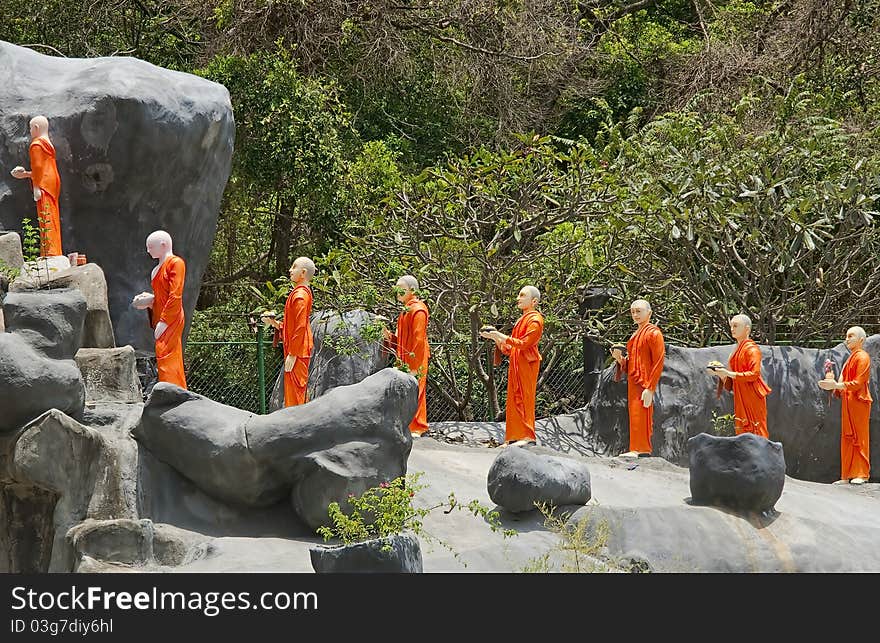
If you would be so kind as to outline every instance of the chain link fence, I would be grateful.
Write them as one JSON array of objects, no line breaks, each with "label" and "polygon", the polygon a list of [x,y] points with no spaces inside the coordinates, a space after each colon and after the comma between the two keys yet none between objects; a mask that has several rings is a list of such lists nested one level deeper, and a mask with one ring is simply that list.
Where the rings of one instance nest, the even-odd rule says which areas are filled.
[{"label": "chain link fence", "polygon": [[[255,413],[265,413],[270,395],[283,361],[281,346],[273,347],[271,340],[260,329],[253,340],[206,341],[202,339],[188,341],[185,348],[185,366],[188,389],[218,402]],[[542,364],[536,403],[536,412],[539,417],[568,412],[586,405],[584,371],[581,343],[576,341],[561,359],[556,359],[549,370],[545,369],[546,359]],[[467,419],[489,421],[497,419],[492,411],[486,387],[475,380],[467,408],[462,410],[448,400],[431,385],[434,374],[429,365],[427,401],[428,419],[432,422],[437,421]],[[442,355],[444,351],[453,351],[458,369],[466,369],[467,344],[432,344],[432,355]],[[507,361],[500,366],[491,370],[503,419],[507,382]],[[434,380],[437,386],[444,386],[442,382]]]}]

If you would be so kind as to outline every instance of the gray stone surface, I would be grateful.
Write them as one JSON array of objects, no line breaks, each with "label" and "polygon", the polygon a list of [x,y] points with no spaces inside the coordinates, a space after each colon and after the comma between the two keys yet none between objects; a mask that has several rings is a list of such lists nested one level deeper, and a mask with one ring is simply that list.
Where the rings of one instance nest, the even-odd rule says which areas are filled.
[{"label": "gray stone surface", "polygon": [[134,496],[134,472],[131,466],[135,461],[130,452],[116,444],[114,440],[101,431],[84,426],[53,408],[24,428],[15,444],[8,478],[20,485],[34,486],[52,493],[57,499],[52,516],[53,543],[51,557],[47,571],[71,571],[75,564],[74,550],[66,537],[68,530],[86,518],[100,519],[137,518],[137,511]]},{"label": "gray stone surface", "polygon": [[245,506],[268,506],[278,501],[290,491],[282,477],[258,461],[249,448],[246,430],[257,418],[254,414],[218,403],[203,396],[182,389],[172,384],[160,382],[154,386],[145,406],[141,421],[135,432],[136,439],[154,455],[171,466],[206,492],[221,500]]},{"label": "gray stone surface", "polygon": [[395,369],[385,369],[357,384],[338,388],[312,402],[261,416],[235,409],[160,381],[153,389],[135,436],[150,452],[215,498],[239,506],[269,506],[288,494],[298,516],[312,528],[327,523],[327,505],[333,501],[344,503],[349,494],[359,494],[369,487],[406,473],[406,460],[412,444],[407,428],[417,402],[416,379]]},{"label": "gray stone surface", "polygon": [[[76,59],[50,56],[0,41],[0,123],[0,168],[28,165],[28,119],[39,113],[48,117],[61,180],[60,207],[64,253],[79,251],[104,268],[109,292],[109,309],[118,345],[131,344],[137,349],[153,350],[146,313],[129,307],[132,296],[149,288],[150,270],[156,263],[144,252],[146,235],[161,228],[173,236],[175,252],[188,262],[183,307],[191,319],[214,237],[221,198],[230,171],[234,137],[234,122],[228,91],[220,85],[189,74],[167,70],[130,57]],[[19,231],[23,213],[36,213],[28,182],[15,180],[5,170],[0,173],[0,227]]]},{"label": "gray stone surface", "polygon": [[[82,347],[91,348],[114,348],[115,344],[112,325],[110,320],[106,279],[102,270],[97,264],[88,263],[82,266],[76,266],[51,274],[48,281],[49,286],[53,288],[69,288],[77,290],[84,296],[87,306],[87,311],[83,330]],[[21,277],[13,282],[10,288],[11,292],[20,292],[34,289],[37,285],[34,280]]]},{"label": "gray stone surface", "polygon": [[200,545],[210,539],[205,536],[169,525],[157,524],[148,519],[124,519],[98,520],[88,519],[71,528],[67,533],[66,537],[77,556],[77,567],[73,571],[90,571],[86,569],[79,569],[83,561],[119,564],[135,567],[151,565],[172,566],[184,564],[193,560]]},{"label": "gray stone surface", "polygon": [[719,437],[701,433],[688,440],[690,483],[692,502],[696,504],[718,505],[741,511],[763,512],[772,510],[782,493],[785,480],[785,461],[782,444],[748,433],[732,437]]},{"label": "gray stone surface", "polygon": [[[835,363],[835,375],[839,373],[850,352],[841,344],[832,349],[812,349],[793,346],[762,346],[762,375],[773,390],[767,398],[769,438],[784,444],[787,474],[802,479],[823,482],[838,480],[840,473],[840,402],[818,388],[817,383],[824,375],[823,363],[827,357]],[[682,466],[687,464],[687,439],[703,432],[712,433],[712,412],[720,415],[733,413],[732,393],[725,393],[717,399],[715,379],[706,373],[705,366],[711,359],[727,363],[734,345],[703,348],[683,348],[667,344],[667,354],[655,400],[653,443],[655,454]],[[628,450],[628,417],[626,403],[626,381],[613,382],[613,367],[602,372],[598,388],[587,409],[589,417],[586,427],[593,439],[597,451],[616,454]],[[875,398],[880,397],[880,335],[871,335],[864,345],[872,360],[870,388]],[[871,413],[871,453],[880,453],[880,404],[874,404]],[[877,459],[873,458],[872,480],[877,478]]]},{"label": "gray stone surface", "polygon": [[84,389],[81,374],[73,360],[52,360],[35,349],[18,333],[0,333],[0,422],[0,434],[12,432],[49,409],[58,409],[73,417],[81,417],[84,405]]},{"label": "gray stone surface", "polygon": [[8,268],[20,270],[24,262],[20,235],[16,232],[6,231],[0,231],[0,263],[0,269],[5,265]]},{"label": "gray stone surface", "polygon": [[487,487],[491,500],[508,511],[516,513],[535,509],[536,502],[554,506],[587,504],[591,497],[590,473],[584,461],[560,456],[548,449],[533,446],[517,447],[509,446],[500,451],[488,472]]},{"label": "gray stone surface", "polygon": [[[381,341],[367,340],[362,335],[362,330],[376,320],[376,316],[364,310],[354,310],[340,314],[334,311],[320,311],[313,313],[310,322],[313,331],[314,347],[309,367],[309,377],[307,389],[307,399],[314,400],[335,387],[357,383],[389,365],[389,356],[382,353]],[[273,411],[283,407],[283,365],[279,369],[269,401],[268,410]],[[340,347],[348,347],[341,352],[336,348]]]},{"label": "gray stone surface", "polygon": [[77,290],[61,288],[55,289],[8,293],[3,303],[6,331],[19,335],[38,351],[55,360],[72,360],[81,346],[86,312],[86,303],[82,294]]},{"label": "gray stone surface", "polygon": [[421,551],[418,539],[414,534],[404,533],[344,546],[332,546],[318,545],[310,548],[310,558],[315,571],[319,573],[423,573],[423,568]]},{"label": "gray stone surface", "polygon": [[135,351],[130,345],[118,348],[80,348],[75,357],[76,363],[81,372],[85,388],[85,398],[87,402],[107,402],[138,403],[142,401],[141,387],[136,368]]}]

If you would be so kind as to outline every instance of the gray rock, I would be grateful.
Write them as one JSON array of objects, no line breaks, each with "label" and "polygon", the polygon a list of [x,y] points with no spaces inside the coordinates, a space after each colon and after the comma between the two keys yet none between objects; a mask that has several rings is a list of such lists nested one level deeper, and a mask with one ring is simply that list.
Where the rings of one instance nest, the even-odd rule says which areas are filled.
[{"label": "gray rock", "polygon": [[0,422],[0,434],[13,431],[50,409],[57,409],[77,419],[82,416],[84,405],[84,387],[80,372],[73,360],[54,360],[37,351],[19,333],[0,333]]},{"label": "gray rock", "polygon": [[492,501],[510,512],[523,512],[535,509],[535,503],[544,503],[555,506],[578,504],[586,504],[591,498],[590,474],[585,462],[572,458],[559,456],[541,447],[509,447],[503,449],[489,469],[487,483],[488,492]]},{"label": "gray rock", "polygon": [[82,294],[74,289],[59,289],[19,292],[12,292],[7,295],[3,304],[4,314],[7,332],[15,333],[24,339],[34,348],[54,360],[72,360],[81,346],[86,312],[86,303]]},{"label": "gray rock", "polygon": [[130,345],[119,348],[81,348],[74,358],[81,372],[85,388],[85,399],[89,402],[107,402],[138,403],[142,401],[140,383],[136,368],[135,351]]},{"label": "gray rock", "polygon": [[318,545],[309,549],[312,566],[317,573],[423,573],[421,550],[418,539],[414,534],[405,533],[343,546],[332,546]]},{"label": "gray rock", "polygon": [[[82,348],[114,348],[115,342],[108,307],[107,285],[103,271],[97,264],[89,263],[82,266],[76,266],[51,274],[48,283],[51,288],[68,288],[77,290],[84,295],[87,305],[87,312],[83,331]],[[11,292],[20,292],[35,289],[37,285],[32,279],[18,278],[10,287]]]},{"label": "gray rock", "polygon": [[[787,475],[806,480],[831,483],[840,476],[840,401],[818,388],[817,383],[824,375],[823,363],[827,357],[835,363],[835,375],[839,373],[849,353],[842,343],[831,349],[814,349],[791,346],[762,346],[762,375],[773,390],[767,397],[769,438],[785,445]],[[712,434],[712,412],[722,415],[733,413],[732,393],[726,392],[716,399],[715,379],[706,373],[705,366],[712,359],[726,363],[733,349],[733,345],[703,348],[683,348],[666,344],[667,355],[655,399],[653,443],[655,454],[682,466],[688,463],[687,439],[703,432]],[[590,416],[589,429],[599,450],[616,453],[628,450],[628,417],[626,403],[626,381],[613,382],[613,367],[602,372],[598,388],[588,407]],[[880,380],[880,335],[871,335],[864,345],[872,360],[870,388],[877,399]],[[880,452],[880,403],[872,406],[870,435],[872,452]],[[872,477],[877,478],[875,463]]]},{"label": "gray rock", "polygon": [[289,492],[289,488],[279,474],[259,462],[249,448],[245,429],[260,418],[254,414],[215,402],[203,396],[164,382],[158,382],[152,389],[139,424],[134,434],[138,442],[209,494],[224,501],[246,506],[266,506],[277,502]]},{"label": "gray rock", "polygon": [[177,566],[189,561],[195,548],[211,539],[205,536],[169,525],[157,524],[148,519],[123,519],[101,520],[88,519],[72,527],[65,536],[78,557],[77,571],[89,571],[82,567],[84,561],[98,561],[102,563],[122,564],[134,567],[154,565]]},{"label": "gray rock", "polygon": [[237,506],[269,506],[288,494],[296,512],[312,529],[328,522],[327,507],[333,500],[344,504],[349,494],[361,494],[365,489],[404,474],[412,443],[407,426],[417,403],[417,384],[414,378],[395,369],[384,369],[358,384],[340,387],[309,403],[260,416],[223,405],[161,381],[153,389],[135,435],[142,445],[209,495]]},{"label": "gray rock", "polygon": [[0,231],[0,273],[5,268],[7,269],[20,270],[24,262],[20,236],[16,232]]},{"label": "gray rock", "polygon": [[130,468],[124,465],[132,463],[125,453],[111,447],[112,443],[103,433],[80,424],[57,410],[52,409],[26,427],[15,444],[9,476],[17,484],[37,487],[50,492],[58,498],[52,514],[53,540],[51,557],[47,571],[70,572],[75,564],[74,551],[66,536],[69,529],[85,519],[136,518],[137,514],[130,494],[132,490]]},{"label": "gray rock", "polygon": [[[50,56],[0,41],[0,127],[0,168],[28,165],[28,119],[39,113],[48,117],[61,180],[60,206],[64,252],[79,251],[104,268],[109,292],[109,309],[118,345],[132,344],[136,349],[153,350],[146,313],[129,307],[132,296],[149,288],[150,270],[156,263],[146,255],[144,243],[149,232],[164,228],[174,239],[174,251],[188,262],[183,306],[190,320],[213,243],[221,198],[230,171],[234,137],[234,121],[228,91],[220,85],[193,75],[164,69],[130,57],[76,59]],[[0,227],[18,231],[23,213],[36,213],[28,182],[14,179],[5,171],[0,173]]]},{"label": "gray rock", "polygon": [[[375,322],[376,316],[364,310],[353,310],[342,314],[332,311],[318,311],[313,314],[310,322],[313,332],[314,348],[309,367],[309,377],[307,389],[308,400],[316,399],[335,387],[355,384],[389,365],[389,357],[381,352],[381,340],[364,339],[363,334],[365,327]],[[279,370],[269,401],[269,410],[274,411],[283,407],[283,365]]]},{"label": "gray rock", "polygon": [[772,509],[782,493],[785,480],[785,460],[782,445],[753,434],[746,433],[733,437],[720,437],[701,433],[688,440],[691,497],[694,504],[718,505],[741,511],[765,512]]}]

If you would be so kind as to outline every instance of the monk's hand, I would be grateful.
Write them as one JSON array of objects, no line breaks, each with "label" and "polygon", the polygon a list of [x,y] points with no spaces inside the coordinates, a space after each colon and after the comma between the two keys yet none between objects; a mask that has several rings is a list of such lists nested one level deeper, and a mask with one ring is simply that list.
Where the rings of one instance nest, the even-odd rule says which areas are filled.
[{"label": "monk's hand", "polygon": [[284,366],[284,372],[291,372],[295,365],[296,357],[292,355],[287,355],[285,359]]},{"label": "monk's hand", "polygon": [[168,323],[160,321],[157,324],[154,331],[154,337],[157,341],[168,327]]},{"label": "monk's hand", "polygon": [[818,382],[819,387],[824,390],[834,390],[840,388],[844,387],[834,380],[829,380],[823,379]]},{"label": "monk's hand", "polygon": [[392,334],[388,328],[384,326],[383,325],[382,330],[383,338],[387,341],[391,342],[392,338]]},{"label": "monk's hand", "polygon": [[641,395],[641,400],[644,408],[648,408],[652,405],[654,392],[646,388]]},{"label": "monk's hand", "polygon": [[12,176],[17,179],[22,179],[27,178],[27,173],[22,166],[16,166],[11,172]]},{"label": "monk's hand", "polygon": [[132,306],[138,309],[145,309],[152,306],[154,299],[154,295],[146,292],[142,292],[134,297],[132,301]]},{"label": "monk's hand", "polygon": [[33,197],[35,202],[40,200],[42,197],[42,191],[39,187],[34,187],[33,192]]},{"label": "monk's hand", "polygon": [[623,355],[621,350],[617,348],[611,349],[611,356],[618,364],[623,365]]}]

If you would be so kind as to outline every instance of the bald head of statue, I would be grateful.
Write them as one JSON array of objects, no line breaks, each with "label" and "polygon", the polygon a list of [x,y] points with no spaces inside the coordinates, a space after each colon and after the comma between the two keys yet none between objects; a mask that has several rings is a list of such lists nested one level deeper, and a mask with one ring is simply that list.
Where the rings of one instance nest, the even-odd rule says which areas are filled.
[{"label": "bald head of statue", "polygon": [[44,115],[38,115],[29,120],[29,128],[32,140],[42,136],[48,136],[49,125],[48,120]]},{"label": "bald head of statue", "polygon": [[148,254],[155,259],[161,259],[167,255],[172,253],[172,239],[169,233],[163,230],[157,230],[148,235],[146,242],[146,249]]}]

